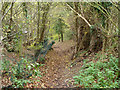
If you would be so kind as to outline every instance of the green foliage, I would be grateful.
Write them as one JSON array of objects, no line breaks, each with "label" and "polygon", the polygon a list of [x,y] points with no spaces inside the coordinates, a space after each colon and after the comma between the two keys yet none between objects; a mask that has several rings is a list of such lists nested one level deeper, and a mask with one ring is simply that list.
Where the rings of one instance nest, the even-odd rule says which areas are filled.
[{"label": "green foliage", "polygon": [[45,58],[44,57],[40,57],[40,62],[45,62]]},{"label": "green foliage", "polygon": [[5,59],[4,58],[1,62],[3,72],[4,71],[9,72],[10,63],[11,62]]},{"label": "green foliage", "polygon": [[[96,7],[94,8],[98,13],[102,12],[101,9],[103,8],[99,7],[101,6],[108,10],[110,6],[111,8],[112,4],[111,2],[100,2],[98,3],[94,3],[92,4],[96,5]],[[100,5],[98,6],[97,7],[98,4]],[[103,15],[103,14],[102,13],[102,15]]]},{"label": "green foliage", "polygon": [[58,40],[59,38],[58,39],[58,34],[54,34],[52,37],[53,39],[51,40]]},{"label": "green foliage", "polygon": [[101,22],[103,27],[105,27],[106,23],[105,24],[106,16],[106,15],[111,14],[107,12],[109,11],[110,13],[110,9],[109,9],[112,5],[112,3],[110,2],[100,2],[98,3],[93,3],[92,7],[93,6],[96,12],[97,11],[100,15],[98,16],[102,19]]},{"label": "green foliage", "polygon": [[66,30],[64,34],[64,38],[67,40],[73,39],[73,34],[74,36],[75,32],[71,30]]},{"label": "green foliage", "polygon": [[[37,42],[37,43],[35,41],[29,46],[27,47],[30,49],[32,49],[37,50],[42,48],[43,47],[42,43]],[[35,46],[35,43],[38,44],[39,45]]]},{"label": "green foliage", "polygon": [[[90,60],[84,60],[84,64],[81,69],[80,72],[81,73],[77,76],[75,76],[73,77],[75,81],[75,85],[76,83],[79,87],[79,85],[86,88],[86,87],[99,88],[118,88],[119,86],[120,81],[119,83],[117,79],[118,73],[118,58],[114,57],[113,55],[109,55],[109,56],[100,57],[98,61],[95,62],[97,63],[93,63],[93,61],[89,62],[88,61]],[[97,60],[98,59],[97,56],[98,55],[96,55],[96,57],[92,58]]]},{"label": "green foliage", "polygon": [[21,50],[22,44],[22,31],[19,32],[12,36],[13,39],[11,39],[13,40],[9,42],[9,38],[8,40],[7,38],[3,40],[3,42],[7,50],[7,51],[12,52],[19,52]]},{"label": "green foliage", "polygon": [[56,32],[58,34],[64,33],[63,32],[63,30],[66,25],[63,20],[64,19],[59,18],[58,19],[55,24],[53,28]]},{"label": "green foliage", "polygon": [[25,86],[23,85],[27,85],[26,84],[31,82],[31,81],[27,79],[34,76],[38,76],[41,77],[41,72],[39,71],[39,67],[43,65],[42,64],[36,63],[32,63],[32,61],[31,61],[26,58],[22,58],[18,63],[17,61],[14,65],[13,63],[9,63],[8,60],[4,60],[2,63],[2,70],[5,72],[9,72],[8,76],[9,76],[11,81],[13,85],[13,87],[18,87],[16,88],[23,87]]},{"label": "green foliage", "polygon": [[27,8],[26,3],[22,3],[23,7],[23,13],[26,18],[27,18]]}]

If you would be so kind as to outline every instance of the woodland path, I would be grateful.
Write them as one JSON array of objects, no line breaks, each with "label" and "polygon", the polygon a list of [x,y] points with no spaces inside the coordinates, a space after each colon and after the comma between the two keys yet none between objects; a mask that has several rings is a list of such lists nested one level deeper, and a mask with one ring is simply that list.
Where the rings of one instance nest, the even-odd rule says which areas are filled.
[{"label": "woodland path", "polygon": [[75,67],[70,67],[71,62],[70,57],[72,53],[71,54],[72,50],[71,47],[74,46],[74,42],[70,40],[71,41],[59,42],[55,43],[53,46],[53,50],[49,51],[47,55],[46,54],[46,58],[45,67],[44,65],[41,69],[42,72],[48,72],[43,74],[45,75],[42,78],[42,87],[58,88],[65,88],[70,87],[68,88],[73,87],[74,87],[73,82],[74,82],[73,77],[75,75],[79,72],[80,68],[81,64],[80,66],[81,63],[77,63],[79,64],[74,66]]},{"label": "woodland path", "polygon": [[[42,77],[34,78],[36,79],[32,78],[30,79],[35,81],[34,82],[27,85],[26,87],[31,88],[66,88],[68,87],[71,88],[76,86],[72,83],[74,82],[73,77],[74,76],[78,74],[81,66],[82,66],[82,60],[81,62],[77,62],[77,64],[75,66],[71,67],[72,60],[70,59],[73,49],[70,47],[73,47],[75,44],[75,42],[71,40],[68,41],[61,42],[57,42],[52,46],[53,50],[50,50],[47,54],[45,58],[45,63],[44,63],[45,65],[40,67],[40,71],[42,72]],[[9,58],[7,59],[12,58],[14,58],[19,61],[19,55],[18,55],[15,53],[14,52],[10,53],[5,52],[7,57]],[[31,51],[26,51],[26,50],[25,48],[24,52],[27,53],[33,54],[35,52]],[[5,82],[7,83],[4,83],[5,86],[9,85],[12,83],[8,81]],[[37,81],[38,80],[40,81]]]}]

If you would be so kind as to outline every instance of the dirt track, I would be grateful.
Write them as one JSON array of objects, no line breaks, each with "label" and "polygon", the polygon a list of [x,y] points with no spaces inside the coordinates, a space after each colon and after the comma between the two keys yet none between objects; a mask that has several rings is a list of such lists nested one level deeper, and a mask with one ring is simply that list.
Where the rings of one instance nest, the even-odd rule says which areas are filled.
[{"label": "dirt track", "polygon": [[79,66],[80,64],[76,66],[74,67],[70,67],[71,59],[70,61],[71,52],[72,52],[70,48],[70,47],[74,46],[73,41],[69,41],[65,42],[59,42],[54,45],[53,46],[53,50],[48,52],[47,56],[46,57],[47,61],[46,59],[45,66],[41,69],[44,73],[46,69],[47,73],[43,76],[42,80],[45,86],[53,88],[59,88],[74,87],[73,82],[74,81],[72,77],[76,74],[77,74],[80,68],[80,66]]},{"label": "dirt track", "polygon": [[[53,46],[53,50],[50,50],[47,54],[45,58],[46,59],[44,64],[45,64],[44,66],[40,67],[40,71],[41,71],[43,76],[42,77],[34,78],[36,79],[32,78],[30,79],[34,81],[33,83],[29,83],[26,87],[31,88],[65,88],[69,87],[70,88],[75,87],[75,85],[73,85],[74,79],[73,81],[73,76],[74,76],[79,73],[80,68],[81,66],[81,62],[79,62],[73,67],[71,67],[71,64],[72,60],[70,59],[72,52],[71,46],[72,48],[75,44],[75,42],[71,40],[63,42],[62,42],[56,42]],[[14,59],[19,60],[19,55],[18,55],[15,53],[14,52],[10,53],[6,52],[7,57],[10,58],[16,58]],[[11,84],[8,79],[8,81],[5,82],[7,83],[4,83],[4,86],[7,86]],[[32,54],[35,52],[32,51],[28,52],[27,50],[24,50],[24,52]],[[36,80],[41,80],[39,81]]]}]

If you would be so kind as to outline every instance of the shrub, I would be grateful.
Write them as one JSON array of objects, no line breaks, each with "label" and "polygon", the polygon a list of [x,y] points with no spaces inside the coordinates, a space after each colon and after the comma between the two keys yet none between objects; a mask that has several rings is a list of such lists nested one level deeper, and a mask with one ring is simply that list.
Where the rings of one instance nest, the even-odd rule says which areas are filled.
[{"label": "shrub", "polygon": [[[99,60],[95,63],[93,63],[93,61],[87,63],[85,59],[84,61],[84,65],[82,67],[78,76],[75,76],[73,77],[75,81],[75,83],[78,87],[81,86],[87,88],[85,87],[100,88],[119,88],[119,85],[120,83],[117,78],[118,74],[118,58],[114,57],[112,54],[108,56],[104,56],[102,60],[100,56]],[[95,60],[99,59],[97,57],[97,55],[92,59],[97,59]],[[105,61],[106,57],[108,60]]]},{"label": "shrub", "polygon": [[[13,63],[6,63],[6,61],[9,61],[5,59],[4,60],[2,63],[2,69],[4,72],[8,72],[9,70],[8,77],[10,76],[10,79],[12,83],[12,86],[15,87],[19,88],[20,87],[24,87],[27,83],[31,83],[31,81],[27,79],[29,79],[29,77],[33,76],[37,76],[41,77],[41,72],[39,71],[39,67],[43,65],[35,62],[36,63],[32,63],[32,61],[31,61],[26,58],[21,58],[21,60],[19,62],[17,61]],[[8,68],[10,69],[6,69],[7,66],[10,66]],[[14,60],[10,61],[12,62]]]}]

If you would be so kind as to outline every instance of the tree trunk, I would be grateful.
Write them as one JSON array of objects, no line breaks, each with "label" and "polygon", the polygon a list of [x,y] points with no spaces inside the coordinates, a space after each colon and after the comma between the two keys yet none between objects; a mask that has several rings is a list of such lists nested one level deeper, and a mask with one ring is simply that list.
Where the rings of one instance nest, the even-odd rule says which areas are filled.
[{"label": "tree trunk", "polygon": [[39,28],[40,16],[40,6],[38,1],[38,17],[37,30],[37,41],[39,41],[39,36],[40,32]]},{"label": "tree trunk", "polygon": [[63,43],[63,33],[61,31],[61,40]]},{"label": "tree trunk", "polygon": [[60,35],[58,35],[59,41],[60,43]]},{"label": "tree trunk", "polygon": [[[75,17],[76,17],[75,21],[75,25],[76,37],[77,46],[76,47],[76,53],[78,50],[79,46],[79,42],[78,35],[79,37],[78,32],[79,25],[78,20],[78,15],[79,14],[75,13]],[[78,12],[78,2],[74,2],[75,11]]]},{"label": "tree trunk", "polygon": [[12,14],[13,10],[12,12],[13,6],[14,3],[13,2],[10,10],[10,17],[9,30],[7,31],[8,35],[7,33],[7,37],[9,40],[9,42],[12,41],[12,38],[10,37],[12,29],[11,27],[12,25]]},{"label": "tree trunk", "polygon": [[[95,52],[93,51],[97,52],[102,49],[103,45],[103,38],[100,33],[101,33],[101,29],[100,31],[99,28],[94,27],[92,30],[91,28],[92,32],[91,37],[90,44],[89,48],[91,52]],[[100,34],[100,35],[99,36],[99,34]]]},{"label": "tree trunk", "polygon": [[48,14],[44,12],[43,14],[42,23],[41,32],[42,30],[39,41],[40,43],[43,39],[46,26],[45,24],[47,15]]},{"label": "tree trunk", "polygon": [[[118,37],[118,54],[119,60],[120,58],[120,18],[119,14],[120,16],[120,11],[118,11],[118,30],[119,28]],[[118,62],[118,69],[119,67],[118,76],[118,80],[120,80],[120,60]],[[119,8],[120,6],[120,1],[119,3]]]},{"label": "tree trunk", "polygon": [[40,42],[43,40],[44,36],[44,34],[46,26],[47,15],[50,7],[50,4],[49,3],[43,7],[44,12],[42,18],[42,24],[41,29],[41,33],[39,41]]}]

